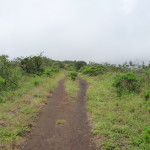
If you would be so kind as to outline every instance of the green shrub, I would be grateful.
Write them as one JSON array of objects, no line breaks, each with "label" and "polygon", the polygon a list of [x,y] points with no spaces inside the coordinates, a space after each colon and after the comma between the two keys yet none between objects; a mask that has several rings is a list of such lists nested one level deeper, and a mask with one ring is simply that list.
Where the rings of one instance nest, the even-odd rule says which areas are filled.
[{"label": "green shrub", "polygon": [[76,80],[77,76],[78,76],[78,72],[74,71],[70,71],[72,72],[69,72],[69,76],[70,76],[72,80]]},{"label": "green shrub", "polygon": [[17,87],[18,85],[19,80],[21,77],[22,73],[20,69],[16,66],[15,65],[14,63],[8,60],[8,56],[3,55],[1,56],[0,57],[0,83],[1,83],[0,87],[0,91],[2,90],[11,89],[11,90]]},{"label": "green shrub", "polygon": [[86,66],[81,69],[81,72],[84,74],[88,74],[90,76],[96,76],[102,74],[106,71],[106,67],[102,65],[94,65],[90,66]]},{"label": "green shrub", "polygon": [[44,74],[48,76],[52,76],[53,72],[51,68],[47,68],[49,69],[45,69]]},{"label": "green shrub", "polygon": [[20,66],[22,69],[24,71],[29,74],[34,74],[41,75],[43,72],[44,71],[43,66],[43,58],[40,54],[39,56],[27,57],[20,60]]},{"label": "green shrub", "polygon": [[150,91],[147,91],[145,94],[145,100],[149,100],[150,98]]},{"label": "green shrub", "polygon": [[124,93],[128,92],[129,93],[134,92],[138,92],[140,91],[140,87],[142,83],[142,79],[136,75],[136,74],[132,72],[129,72],[124,74],[118,75],[115,77],[115,82],[114,80],[113,86],[116,87],[118,96],[120,96]]},{"label": "green shrub", "polygon": [[34,85],[37,86],[41,83],[37,80],[35,82],[34,80]]}]

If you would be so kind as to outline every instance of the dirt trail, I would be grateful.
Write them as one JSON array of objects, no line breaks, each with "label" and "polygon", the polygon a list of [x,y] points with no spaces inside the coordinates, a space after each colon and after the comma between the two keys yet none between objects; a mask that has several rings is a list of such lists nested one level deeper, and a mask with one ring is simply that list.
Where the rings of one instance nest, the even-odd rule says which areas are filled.
[{"label": "dirt trail", "polygon": [[[87,84],[85,80],[79,79],[80,81],[80,90],[78,94],[78,96],[76,100],[70,100],[67,96],[65,92],[64,84],[65,80],[64,79],[59,82],[59,87],[55,90],[54,94],[46,106],[43,111],[39,116],[39,118],[35,127],[31,132],[31,134],[27,143],[24,147],[23,150],[95,150],[94,146],[90,140],[91,136],[90,133],[90,129],[88,125],[86,109],[85,105],[86,103],[86,97]],[[64,120],[67,122],[63,124],[57,124],[56,121],[59,120]]]}]

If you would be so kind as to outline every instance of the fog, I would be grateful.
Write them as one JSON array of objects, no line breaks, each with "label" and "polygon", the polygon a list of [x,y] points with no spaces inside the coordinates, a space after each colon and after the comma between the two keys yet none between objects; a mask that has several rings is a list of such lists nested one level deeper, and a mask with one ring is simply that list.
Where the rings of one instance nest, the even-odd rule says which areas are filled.
[{"label": "fog", "polygon": [[121,63],[125,61],[146,61],[150,60],[150,8],[149,10],[150,0],[76,0],[12,0],[14,1],[6,0],[0,0],[0,54],[6,54],[13,58],[23,56],[36,55],[43,51],[45,56],[58,60],[81,60],[99,62]]}]

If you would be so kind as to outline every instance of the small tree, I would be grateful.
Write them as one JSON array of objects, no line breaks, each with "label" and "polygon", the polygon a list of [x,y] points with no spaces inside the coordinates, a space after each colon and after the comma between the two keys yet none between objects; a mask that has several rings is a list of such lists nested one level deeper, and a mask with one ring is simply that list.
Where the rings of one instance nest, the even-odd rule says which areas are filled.
[{"label": "small tree", "polygon": [[41,75],[44,71],[43,64],[43,60],[41,55],[39,56],[27,57],[23,59],[21,59],[20,64],[20,68],[21,66],[22,70],[29,74],[34,74]]},{"label": "small tree", "polygon": [[6,87],[8,90],[8,88],[12,89],[17,87],[18,86],[18,82],[21,76],[21,70],[20,72],[19,68],[16,67],[15,64],[14,64],[10,61],[8,60],[8,56],[4,55],[0,56],[0,71],[1,81],[3,81],[3,88],[1,88],[1,90],[3,89],[3,91]]},{"label": "small tree", "polygon": [[83,67],[87,65],[88,64],[84,61],[78,61],[76,62],[75,63],[75,67],[77,71],[81,69]]}]

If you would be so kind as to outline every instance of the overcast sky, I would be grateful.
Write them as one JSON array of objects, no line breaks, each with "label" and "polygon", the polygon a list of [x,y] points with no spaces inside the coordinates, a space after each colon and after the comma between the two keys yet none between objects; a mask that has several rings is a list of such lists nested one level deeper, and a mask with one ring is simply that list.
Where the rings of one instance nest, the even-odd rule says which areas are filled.
[{"label": "overcast sky", "polygon": [[106,62],[116,63],[131,60],[150,60],[150,0],[0,0],[0,54],[7,54],[12,58],[21,56],[36,55],[43,51],[45,55],[53,59],[62,60],[80,60],[102,62]]}]

